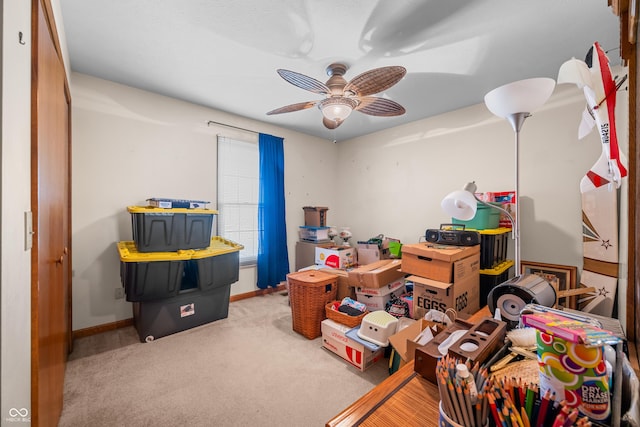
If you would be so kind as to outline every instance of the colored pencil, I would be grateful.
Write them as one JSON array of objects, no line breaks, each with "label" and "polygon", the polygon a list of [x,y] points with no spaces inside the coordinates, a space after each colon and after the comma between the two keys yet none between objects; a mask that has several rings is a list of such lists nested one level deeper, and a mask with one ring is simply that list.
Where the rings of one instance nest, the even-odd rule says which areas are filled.
[{"label": "colored pencil", "polygon": [[579,414],[577,409],[573,409],[563,424],[563,427],[571,427],[577,419]]},{"label": "colored pencil", "polygon": [[467,414],[468,414],[471,427],[475,427],[475,418],[472,403],[471,405],[470,391],[469,393],[468,383],[464,385],[463,392],[463,397],[467,410]]},{"label": "colored pencil", "polygon": [[468,414],[466,405],[460,384],[456,384],[456,393],[457,393],[460,404],[461,411],[464,421],[464,425],[466,426],[470,426],[469,414]]},{"label": "colored pencil", "polygon": [[538,427],[543,424],[545,417],[546,417],[547,409],[549,402],[551,394],[550,389],[547,389],[542,398],[540,402],[539,414],[538,419],[535,424],[535,427]]},{"label": "colored pencil", "polygon": [[525,401],[525,406],[528,420],[529,419],[531,419],[533,414],[534,392],[531,385],[530,384],[528,388],[527,386]]},{"label": "colored pencil", "polygon": [[496,426],[501,426],[502,424],[498,410],[496,404],[495,399],[492,392],[487,394],[487,398],[488,404],[494,419]]},{"label": "colored pencil", "polygon": [[511,421],[511,415],[509,410],[506,406],[502,408],[502,415],[508,427],[513,427],[517,427],[517,423],[515,426],[514,425]]},{"label": "colored pencil", "polygon": [[552,427],[562,427],[564,423],[565,419],[564,415],[561,413],[557,415],[554,422],[553,423]]},{"label": "colored pencil", "polygon": [[521,418],[523,423],[523,427],[531,427],[530,421],[526,411],[524,407],[521,407]]},{"label": "colored pencil", "polygon": [[518,407],[526,406],[525,405],[526,388],[526,384],[523,384],[521,378],[518,378],[517,385],[517,389],[519,393],[519,403]]},{"label": "colored pencil", "polygon": [[530,421],[532,427],[536,427],[537,425],[537,420],[540,413],[541,403],[540,399],[535,399],[533,407],[533,412],[532,417]]},{"label": "colored pencil", "polygon": [[462,423],[464,421],[457,396],[452,382],[451,383],[451,379],[448,379],[448,387],[451,398],[456,416],[457,421],[458,423]]},{"label": "colored pencil", "polygon": [[451,419],[455,419],[455,415],[452,404],[450,395],[449,394],[447,388],[446,380],[443,375],[439,375],[439,389],[441,397],[441,401],[444,401],[445,410],[447,414]]}]

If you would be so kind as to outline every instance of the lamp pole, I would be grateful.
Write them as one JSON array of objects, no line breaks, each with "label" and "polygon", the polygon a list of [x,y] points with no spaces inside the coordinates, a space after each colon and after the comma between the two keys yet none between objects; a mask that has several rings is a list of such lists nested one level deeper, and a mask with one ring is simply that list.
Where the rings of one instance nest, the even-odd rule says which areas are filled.
[{"label": "lamp pole", "polygon": [[515,214],[515,221],[513,221],[513,227],[512,231],[514,239],[515,248],[514,252],[515,260],[515,276],[521,275],[520,225],[520,206],[519,197],[520,193],[519,186],[519,138],[520,130],[526,118],[531,114],[522,112],[508,115],[506,118],[511,125],[515,133]]}]

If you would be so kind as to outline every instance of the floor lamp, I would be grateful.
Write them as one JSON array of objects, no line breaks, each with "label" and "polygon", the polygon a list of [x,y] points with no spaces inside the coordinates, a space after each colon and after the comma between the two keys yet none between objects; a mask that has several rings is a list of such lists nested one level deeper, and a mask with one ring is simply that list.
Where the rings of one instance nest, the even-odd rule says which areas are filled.
[{"label": "floor lamp", "polygon": [[[515,217],[507,215],[512,224],[512,235],[515,246],[515,277],[493,288],[490,292],[487,299],[490,310],[494,314],[499,308],[503,320],[509,321],[509,327],[515,327],[519,320],[520,312],[528,302],[552,307],[556,300],[556,292],[546,280],[536,275],[525,275],[521,273],[520,222],[521,221],[519,195],[519,133],[526,118],[549,99],[555,86],[555,80],[548,78],[534,78],[515,82],[497,88],[486,94],[485,103],[490,111],[497,116],[508,120],[515,133]],[[444,198],[441,205],[445,212],[455,218],[462,220],[472,219],[476,212],[478,202],[500,210],[506,211],[494,205],[483,202],[475,196],[476,187],[474,182],[467,184],[463,190],[455,191]]]},{"label": "floor lamp", "polygon": [[535,110],[539,108],[550,98],[555,86],[555,80],[548,78],[531,78],[510,83],[499,87],[486,94],[484,99],[487,107],[494,115],[506,119],[511,125],[515,133],[515,219],[512,230],[515,246],[515,276],[521,275],[520,227],[521,219],[519,197],[520,193],[519,186],[519,137],[521,128],[525,120]]}]

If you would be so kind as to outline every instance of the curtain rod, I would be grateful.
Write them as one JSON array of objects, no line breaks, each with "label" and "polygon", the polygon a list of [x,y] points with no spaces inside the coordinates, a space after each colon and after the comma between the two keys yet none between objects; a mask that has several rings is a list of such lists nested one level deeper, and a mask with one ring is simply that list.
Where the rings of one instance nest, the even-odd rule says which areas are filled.
[{"label": "curtain rod", "polygon": [[240,130],[256,134],[258,134],[260,133],[252,130],[223,123],[210,120],[207,123],[208,126],[212,125],[210,124],[215,124],[223,126]]}]

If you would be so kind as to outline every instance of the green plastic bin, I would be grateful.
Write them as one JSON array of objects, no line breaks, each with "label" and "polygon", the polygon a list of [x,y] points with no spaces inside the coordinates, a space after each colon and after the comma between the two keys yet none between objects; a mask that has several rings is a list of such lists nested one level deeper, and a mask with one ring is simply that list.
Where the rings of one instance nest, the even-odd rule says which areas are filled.
[{"label": "green plastic bin", "polygon": [[[452,223],[465,225],[465,229],[472,229],[479,230],[499,228],[500,211],[485,205],[478,204],[475,216],[471,220],[465,221],[452,218]],[[495,203],[495,205],[499,205],[499,203]]]}]

